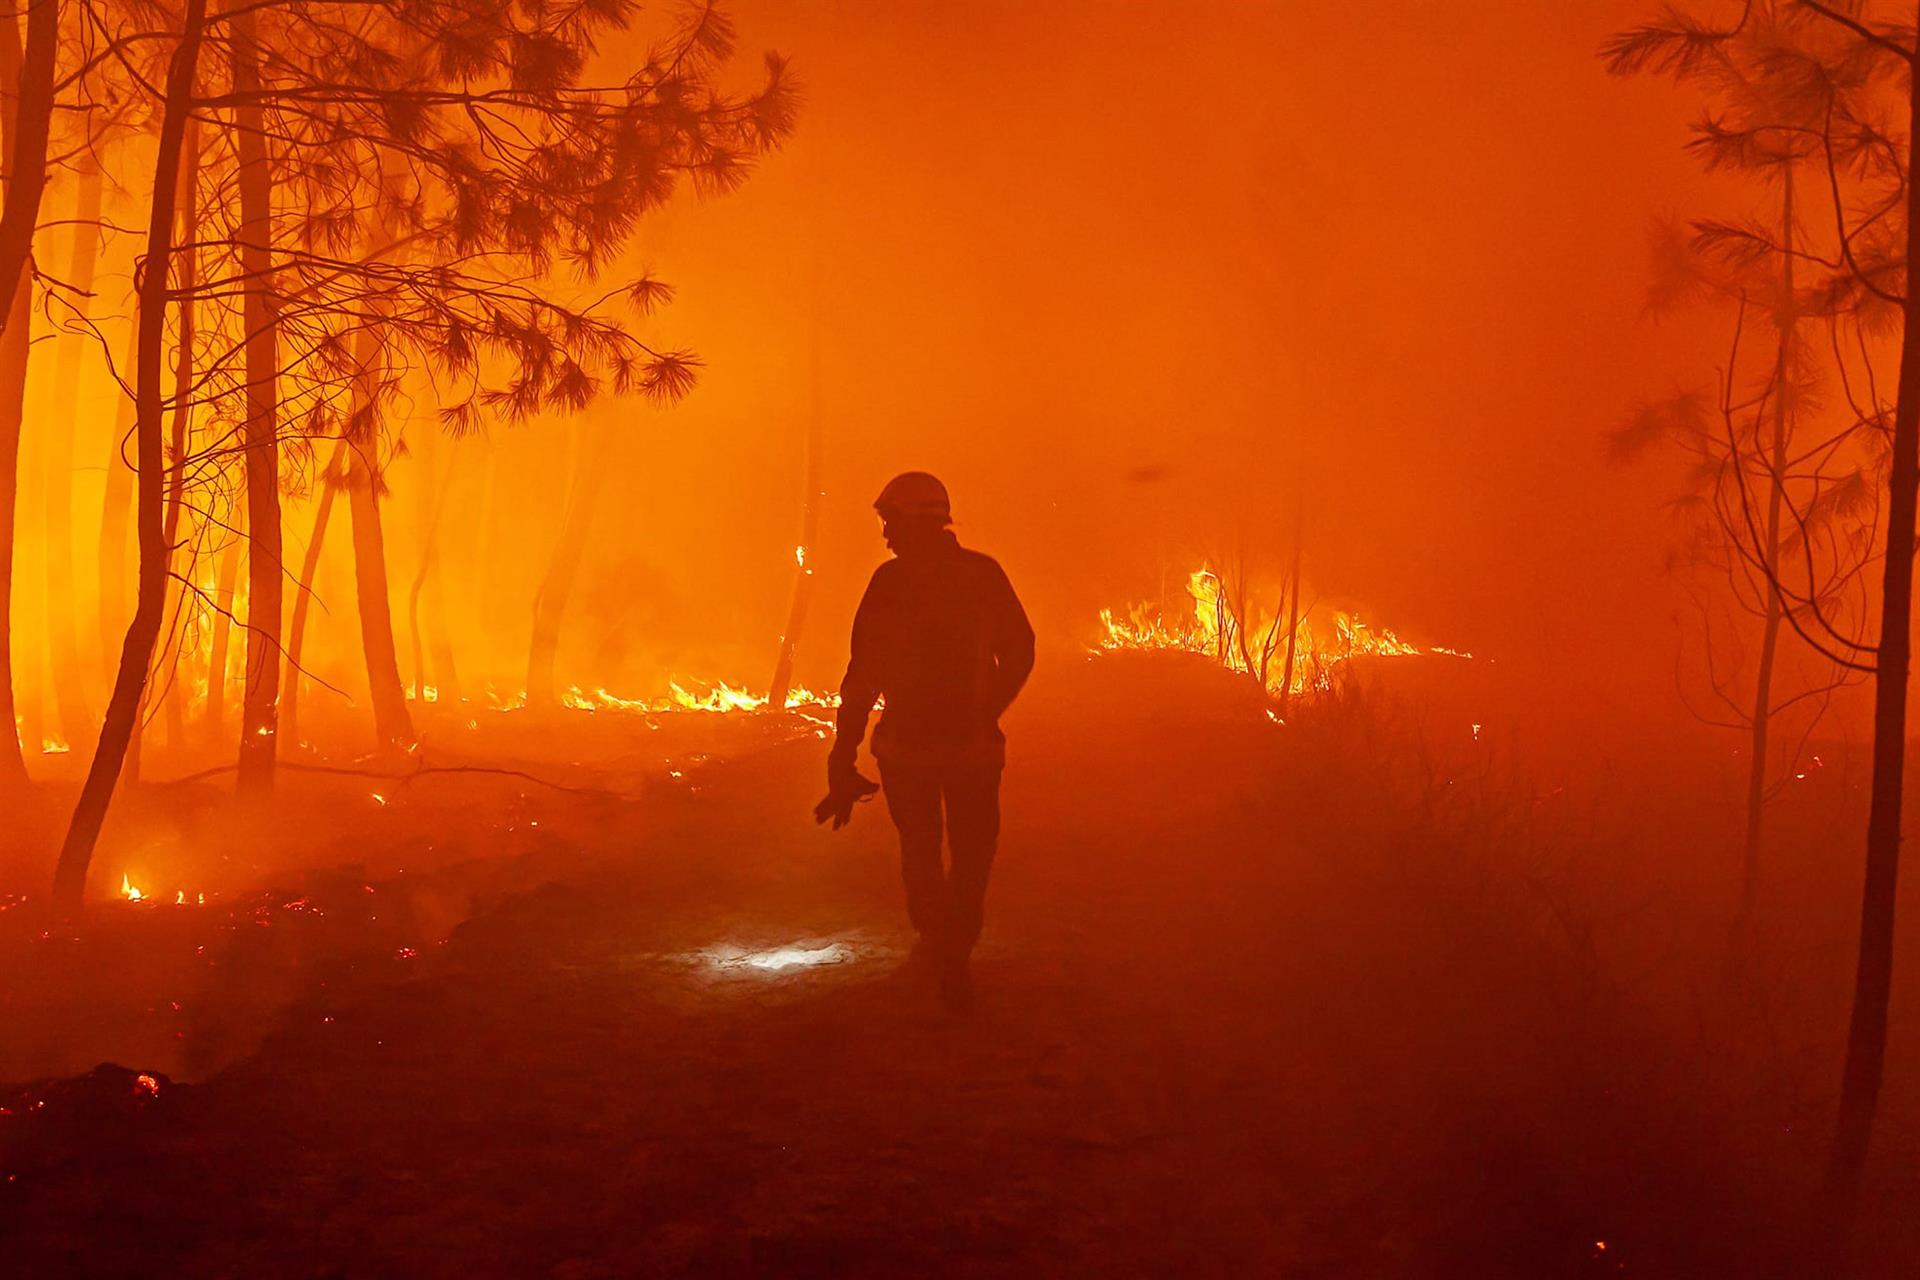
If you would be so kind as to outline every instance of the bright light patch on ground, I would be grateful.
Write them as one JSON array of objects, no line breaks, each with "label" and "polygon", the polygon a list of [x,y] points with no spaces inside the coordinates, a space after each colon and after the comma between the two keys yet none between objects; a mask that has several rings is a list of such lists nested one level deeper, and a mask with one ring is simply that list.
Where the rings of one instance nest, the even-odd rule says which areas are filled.
[{"label": "bright light patch on ground", "polygon": [[750,950],[734,946],[724,946],[709,948],[699,954],[707,964],[716,969],[773,972],[845,963],[857,957],[854,949],[841,943],[832,943],[824,946],[815,947],[792,945],[768,949]]}]

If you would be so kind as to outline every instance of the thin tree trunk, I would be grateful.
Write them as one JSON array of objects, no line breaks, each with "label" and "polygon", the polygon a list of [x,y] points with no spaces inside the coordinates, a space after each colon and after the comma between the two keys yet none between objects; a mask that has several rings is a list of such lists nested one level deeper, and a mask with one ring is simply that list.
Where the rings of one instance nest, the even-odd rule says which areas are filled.
[{"label": "thin tree trunk", "polygon": [[[1756,675],[1752,713],[1743,877],[1738,915],[1738,938],[1745,942],[1757,900],[1768,763],[1773,678],[1783,617],[1779,595],[1770,582],[1767,587],[1761,647]],[[1791,164],[1783,165],[1783,260],[1772,438],[1769,458],[1766,563],[1768,573],[1777,574],[1788,456],[1790,355],[1794,337],[1793,178]]]},{"label": "thin tree trunk", "polygon": [[0,213],[0,296],[11,296],[25,270],[31,254],[47,177],[47,157],[55,92],[55,73],[60,32],[58,4],[43,2],[28,4],[25,44],[21,48],[17,20],[10,16],[5,20],[6,33],[1,38],[0,75],[9,87],[17,86],[17,93],[6,96],[7,185]]},{"label": "thin tree trunk", "polygon": [[89,866],[134,729],[164,611],[167,559],[163,518],[164,490],[162,363],[178,172],[205,18],[205,0],[185,0],[182,37],[169,66],[156,158],[146,254],[138,272],[139,354],[137,364],[137,524],[140,552],[139,593],[99,740],[67,831],[55,872],[53,898],[59,909],[76,913],[82,901]]},{"label": "thin tree trunk", "polygon": [[[129,516],[133,501],[133,470],[123,451],[134,427],[134,402],[131,395],[121,395],[107,455],[100,527],[98,582],[98,619],[103,667],[110,682],[130,609],[128,590]],[[137,358],[138,322],[130,328],[127,354],[121,377],[132,378]]]},{"label": "thin tree trunk", "polygon": [[[170,407],[170,437],[167,449],[166,505],[162,524],[168,575],[167,598],[174,602],[175,631],[173,641],[162,654],[167,663],[162,695],[169,747],[177,751],[185,746],[184,701],[181,679],[178,615],[184,587],[173,579],[173,561],[181,542],[179,531],[184,504],[185,468],[191,435],[193,386],[195,373],[196,308],[192,297],[197,287],[198,252],[190,248],[175,255],[173,278],[178,299],[177,344],[175,350],[173,398]],[[179,237],[189,241],[198,216],[197,186],[199,167],[197,123],[190,119],[185,128],[177,206]],[[150,702],[153,685],[151,676],[142,702]],[[140,735],[136,734],[134,763],[137,770]]]},{"label": "thin tree trunk", "polygon": [[244,532],[235,534],[219,554],[207,678],[207,702],[203,712],[208,739],[218,742],[224,735],[230,640],[241,547]]},{"label": "thin tree trunk", "polygon": [[[1884,1066],[1894,955],[1895,902],[1900,847],[1916,528],[1916,499],[1920,486],[1920,290],[1909,287],[1904,298],[1901,359],[1893,426],[1882,593],[1881,634],[1875,665],[1875,708],[1869,818],[1856,984],[1848,1037],[1832,1172],[1833,1187],[1844,1206],[1855,1204],[1866,1163]],[[1920,265],[1920,184],[1909,179],[1907,193],[1906,262]],[[1920,92],[1909,86],[1907,174],[1913,175],[1920,152]]]},{"label": "thin tree trunk", "polygon": [[[54,399],[45,437],[43,474],[46,484],[43,506],[47,547],[44,562],[48,668],[63,736],[71,745],[83,742],[92,729],[93,713],[84,692],[77,614],[72,518],[74,469],[73,442],[78,420],[77,393],[88,340],[79,333],[63,332],[59,338]],[[84,322],[97,267],[103,178],[89,151],[81,151],[74,218],[74,240],[67,278],[77,296],[78,320]]]},{"label": "thin tree trunk", "polygon": [[791,687],[795,654],[813,594],[814,568],[807,560],[816,542],[820,515],[822,457],[824,432],[819,400],[818,351],[814,356],[814,384],[808,432],[801,541],[795,550],[796,574],[787,623],[781,637],[774,672],[769,688],[768,705],[775,710],[784,709]]},{"label": "thin tree trunk", "polygon": [[584,552],[608,468],[604,461],[601,434],[582,423],[578,428],[580,440],[559,536],[534,602],[527,686],[528,706],[553,706],[559,702],[555,673],[557,649],[566,609]]},{"label": "thin tree trunk", "polygon": [[[282,539],[277,434],[277,332],[269,296],[272,250],[270,179],[259,107],[244,105],[235,107],[235,142],[238,170],[240,265],[248,284],[242,302],[247,415],[243,428],[248,519],[248,607],[244,697],[236,785],[241,794],[260,794],[272,788],[276,753],[283,600]],[[238,0],[232,19],[231,70],[234,93],[244,95],[258,90],[258,53],[255,18],[246,0]]]},{"label": "thin tree trunk", "polygon": [[378,332],[371,327],[361,330],[357,345],[357,369],[353,411],[349,414],[347,431],[353,433],[348,453],[346,475],[352,538],[356,598],[376,734],[382,747],[411,746],[415,739],[399,670],[392,623],[391,602],[380,508],[378,394],[384,361]]},{"label": "thin tree trunk", "polygon": [[281,729],[294,743],[299,744],[298,714],[303,643],[315,579],[323,550],[335,497],[341,485],[348,454],[347,442],[342,439],[337,441],[319,483],[319,491],[312,531],[306,549],[285,642],[287,651],[281,710]]},{"label": "thin tree trunk", "polygon": [[354,557],[356,593],[362,642],[374,712],[376,733],[383,746],[411,746],[415,737],[399,671],[392,621],[385,548],[375,471],[367,456],[378,445],[370,440],[363,451],[350,455],[347,477]]}]

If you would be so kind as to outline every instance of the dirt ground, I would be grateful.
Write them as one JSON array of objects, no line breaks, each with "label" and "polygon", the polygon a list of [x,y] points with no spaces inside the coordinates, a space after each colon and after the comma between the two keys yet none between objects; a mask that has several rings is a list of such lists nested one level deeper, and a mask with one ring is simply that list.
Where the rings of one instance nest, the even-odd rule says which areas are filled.
[{"label": "dirt ground", "polygon": [[[40,1038],[9,1049],[13,1078],[69,1076],[106,1057],[154,1078],[20,1086],[1,1125],[0,1221],[19,1275],[248,1277],[1013,1276],[1067,1275],[1506,1276],[1796,1274],[1794,1216],[1824,1105],[1673,1030],[1664,1009],[1554,913],[1517,906],[1531,875],[1461,858],[1453,841],[1505,849],[1519,836],[1366,781],[1364,743],[1299,740],[1235,697],[1191,698],[1186,673],[1123,687],[1092,669],[1055,680],[1014,722],[1004,828],[970,1021],[953,1021],[898,968],[907,947],[890,826],[874,804],[837,836],[811,825],[823,747],[809,732],[747,735],[636,766],[650,730],[624,727],[543,776],[623,795],[555,791],[512,776],[427,779],[369,809],[364,780],[317,780],[345,820],[297,889],[246,894],[257,868],[235,868],[213,912],[123,908],[84,938],[10,938],[9,1016]],[[1900,1274],[1920,1164],[1910,1105],[1894,1102],[1853,1264],[1863,1274]],[[129,1013],[85,1035],[33,1000],[76,970],[121,981]],[[1910,1036],[1888,1089],[1911,1096]],[[1688,841],[1687,817],[1668,817],[1662,838]]]}]

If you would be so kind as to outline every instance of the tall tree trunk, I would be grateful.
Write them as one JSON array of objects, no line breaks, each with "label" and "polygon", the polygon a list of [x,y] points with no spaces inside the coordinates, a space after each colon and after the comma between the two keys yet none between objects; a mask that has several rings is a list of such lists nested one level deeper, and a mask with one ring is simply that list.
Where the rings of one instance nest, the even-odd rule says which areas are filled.
[{"label": "tall tree trunk", "polygon": [[156,157],[146,254],[138,272],[139,351],[136,376],[137,420],[139,579],[137,602],[98,742],[70,822],[55,871],[53,895],[57,908],[76,913],[83,899],[87,873],[136,722],[164,610],[167,561],[163,519],[164,490],[162,365],[178,174],[185,126],[192,105],[193,87],[205,17],[205,0],[185,0],[182,37],[169,66]]},{"label": "tall tree trunk", "polygon": [[375,716],[375,730],[382,746],[409,746],[415,739],[399,670],[392,623],[390,594],[376,474],[368,455],[378,446],[370,441],[364,451],[350,454],[347,477],[354,557],[356,592],[363,649]]},{"label": "tall tree trunk", "polygon": [[[26,253],[21,254],[8,275],[5,262],[0,260],[0,282],[4,284],[9,303],[0,337],[0,722],[0,788],[18,788],[28,781],[18,726],[14,687],[12,606],[21,428],[24,420],[24,393],[30,349],[32,283],[23,269]],[[0,22],[0,85],[24,90],[23,55],[18,19],[8,16]],[[14,158],[16,174],[21,153],[20,92],[0,93],[0,147]],[[9,209],[25,189],[25,184],[8,181],[4,198]],[[41,133],[40,163],[29,165],[44,178],[45,132]],[[38,193],[34,193],[34,219],[37,215]]]},{"label": "tall tree trunk", "polygon": [[559,702],[555,673],[557,647],[568,601],[581,562],[607,472],[603,435],[583,422],[577,426],[580,441],[558,538],[534,602],[526,697],[529,706],[552,706]]},{"label": "tall tree trunk", "polygon": [[1920,92],[1909,84],[1906,251],[1910,284],[1905,290],[1900,368],[1893,425],[1882,592],[1881,632],[1875,665],[1875,706],[1869,818],[1857,970],[1831,1175],[1843,1204],[1855,1203],[1866,1162],[1883,1073],[1894,957],[1895,899],[1900,848],[1916,526],[1916,500],[1920,485],[1920,290],[1911,285],[1920,259],[1920,182],[1913,181],[1915,159],[1920,156]]},{"label": "tall tree trunk", "polygon": [[[101,658],[107,681],[111,681],[131,604],[128,594],[129,517],[133,501],[133,471],[124,451],[134,427],[134,401],[131,395],[121,395],[105,461],[105,482],[101,512],[97,592]],[[132,378],[137,360],[138,322],[130,328],[127,353],[121,377]]]},{"label": "tall tree trunk", "polygon": [[[91,730],[93,715],[84,693],[77,615],[73,529],[74,436],[78,425],[78,393],[89,337],[63,329],[58,342],[54,399],[44,443],[45,594],[48,668],[63,735],[72,744],[83,742]],[[72,255],[66,279],[76,293],[77,323],[85,324],[98,258],[103,178],[89,151],[83,150],[79,161]]]},{"label": "tall tree trunk", "polygon": [[[1770,580],[1766,586],[1762,638],[1753,698],[1747,798],[1744,861],[1737,936],[1744,946],[1756,905],[1767,779],[1773,678],[1783,617],[1779,593]],[[1766,573],[1778,576],[1789,438],[1791,354],[1795,333],[1793,195],[1793,175],[1791,163],[1782,166],[1783,210],[1782,296],[1777,322],[1779,346],[1776,363],[1771,446],[1769,451],[1765,562]]]},{"label": "tall tree trunk", "polygon": [[814,580],[814,568],[807,561],[816,542],[820,513],[822,456],[824,431],[820,403],[819,358],[817,344],[813,354],[812,393],[806,447],[805,481],[801,539],[795,551],[796,575],[787,623],[781,637],[773,675],[769,688],[768,705],[775,710],[784,709],[792,683],[794,657],[810,606]]},{"label": "tall tree trunk", "polygon": [[219,551],[207,677],[207,701],[203,713],[208,739],[217,742],[224,737],[230,645],[239,563],[244,530],[230,534],[230,541]]},{"label": "tall tree trunk", "polygon": [[350,450],[344,438],[337,441],[319,483],[318,498],[312,530],[306,549],[285,642],[287,652],[281,711],[281,729],[296,745],[300,742],[298,723],[302,652],[313,587],[324,545],[335,497],[344,481],[344,471]]},{"label": "tall tree trunk", "polygon": [[[161,693],[169,747],[177,751],[185,746],[185,691],[181,688],[179,606],[184,589],[173,577],[173,562],[180,545],[180,531],[185,489],[185,468],[191,436],[193,388],[195,373],[196,311],[193,295],[197,287],[198,250],[190,248],[175,254],[173,278],[178,302],[177,340],[175,350],[173,394],[169,414],[163,533],[168,574],[167,599],[173,601],[174,639],[162,656],[165,662]],[[178,236],[189,243],[198,218],[197,186],[199,167],[197,123],[190,119],[185,128],[177,202]],[[140,736],[136,733],[131,768],[138,769]],[[152,673],[142,703],[151,702]],[[142,724],[150,713],[143,705]]]},{"label": "tall tree trunk", "polygon": [[17,86],[17,94],[6,95],[7,184],[0,212],[0,296],[11,296],[30,259],[47,176],[47,158],[55,91],[55,71],[60,34],[58,0],[28,4],[25,44],[20,46],[17,20],[9,16],[5,21],[6,33],[0,35],[0,75],[9,86]]},{"label": "tall tree trunk", "polygon": [[[272,788],[276,752],[282,610],[282,541],[277,437],[277,332],[269,294],[272,263],[271,182],[259,107],[244,105],[235,108],[235,143],[238,165],[240,264],[248,283],[243,297],[247,417],[243,427],[248,518],[248,582],[247,639],[243,713],[238,757],[237,790],[257,795]],[[232,20],[231,75],[236,95],[258,91],[258,49],[250,0],[238,0]]]},{"label": "tall tree trunk", "polygon": [[385,368],[378,330],[369,326],[358,335],[355,407],[347,422],[351,438],[346,470],[359,622],[377,736],[382,747],[411,746],[415,739],[398,666],[380,506],[379,443],[379,391]]}]

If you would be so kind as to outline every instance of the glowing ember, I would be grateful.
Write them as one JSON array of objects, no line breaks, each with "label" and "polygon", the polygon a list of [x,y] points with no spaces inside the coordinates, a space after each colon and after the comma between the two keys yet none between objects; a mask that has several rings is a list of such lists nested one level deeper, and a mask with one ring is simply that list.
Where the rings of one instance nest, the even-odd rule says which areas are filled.
[{"label": "glowing ember", "polygon": [[1191,616],[1168,615],[1153,604],[1136,604],[1122,618],[1110,610],[1101,610],[1101,650],[1174,650],[1204,654],[1230,670],[1257,676],[1270,693],[1306,694],[1330,689],[1334,668],[1356,657],[1402,658],[1431,654],[1467,658],[1473,655],[1442,647],[1423,647],[1405,641],[1390,629],[1371,626],[1349,611],[1315,605],[1301,611],[1289,636],[1286,618],[1262,615],[1254,606],[1230,599],[1219,577],[1205,566],[1189,575],[1186,592],[1191,602]]},{"label": "glowing ember", "polygon": [[151,1074],[142,1073],[135,1077],[136,1090],[149,1098],[156,1097],[159,1091],[159,1080]]}]

